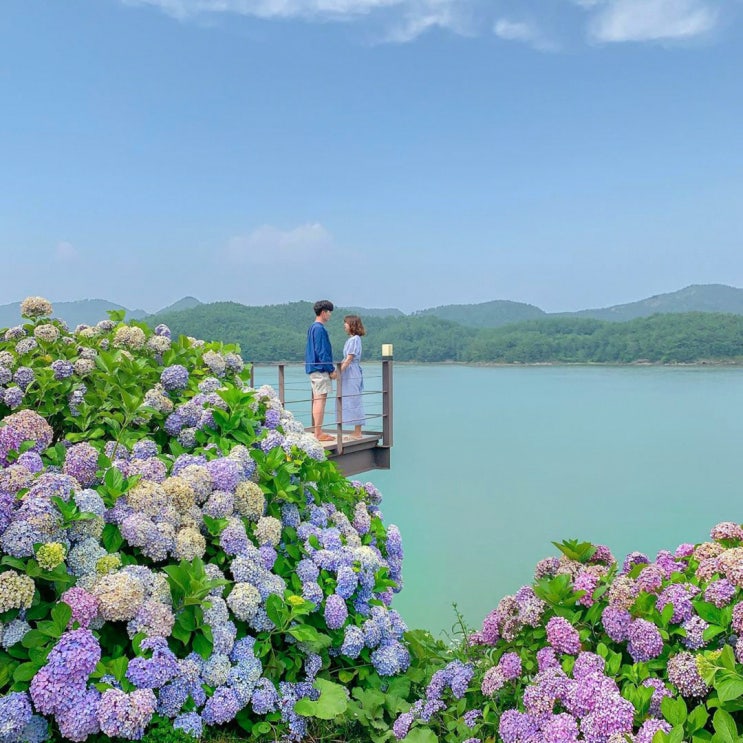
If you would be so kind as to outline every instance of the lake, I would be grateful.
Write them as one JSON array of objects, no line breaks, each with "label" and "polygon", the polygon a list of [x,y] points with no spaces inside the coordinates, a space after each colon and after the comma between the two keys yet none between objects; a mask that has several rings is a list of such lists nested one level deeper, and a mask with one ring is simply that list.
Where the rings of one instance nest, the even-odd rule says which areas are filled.
[{"label": "lake", "polygon": [[[571,538],[607,544],[619,560],[636,549],[653,555],[660,549],[673,549],[681,542],[703,541],[714,524],[723,520],[743,521],[742,453],[743,445],[743,367],[489,367],[397,364],[394,373],[394,442],[391,471],[368,472],[358,478],[374,482],[383,493],[384,522],[398,524],[405,544],[404,589],[393,602],[411,627],[425,627],[437,634],[450,629],[455,618],[451,605],[455,601],[470,625],[478,625],[500,598],[530,581],[537,560],[558,553],[550,542]],[[379,367],[364,365],[371,388]],[[274,381],[266,370],[255,375],[258,383]],[[303,390],[303,376],[298,369],[290,377]]]}]

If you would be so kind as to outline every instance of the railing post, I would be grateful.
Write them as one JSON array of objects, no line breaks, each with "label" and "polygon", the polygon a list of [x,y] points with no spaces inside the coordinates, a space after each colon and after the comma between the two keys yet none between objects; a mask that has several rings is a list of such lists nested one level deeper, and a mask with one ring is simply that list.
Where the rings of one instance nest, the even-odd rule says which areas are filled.
[{"label": "railing post", "polygon": [[249,385],[252,388],[256,387],[255,386],[255,364],[251,362],[250,366]]},{"label": "railing post", "polygon": [[393,344],[382,344],[382,413],[383,421],[382,446],[387,447],[391,447],[393,443]]},{"label": "railing post", "polygon": [[285,404],[285,364],[278,364],[278,389],[279,399],[283,407]]},{"label": "railing post", "polygon": [[343,453],[343,439],[342,428],[343,424],[342,415],[342,377],[340,364],[336,364],[336,429],[337,451],[339,455]]}]

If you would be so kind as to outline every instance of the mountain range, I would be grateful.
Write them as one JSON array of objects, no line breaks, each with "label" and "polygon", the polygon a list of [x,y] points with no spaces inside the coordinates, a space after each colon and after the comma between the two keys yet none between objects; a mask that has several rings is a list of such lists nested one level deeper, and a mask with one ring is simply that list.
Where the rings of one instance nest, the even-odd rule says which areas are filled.
[{"label": "mountain range", "polygon": [[[720,284],[690,285],[674,292],[657,295],[630,303],[566,313],[548,313],[532,304],[503,300],[497,300],[474,304],[450,304],[417,311],[408,316],[430,316],[473,328],[494,328],[527,320],[561,317],[589,318],[611,321],[624,321],[666,313],[713,312],[743,315],[743,289]],[[305,319],[309,317],[310,303],[300,302],[251,307],[232,302],[204,304],[194,297],[187,296],[151,315],[140,309],[130,309],[103,299],[87,299],[76,301],[54,303],[55,317],[63,319],[72,327],[81,324],[92,324],[106,317],[109,310],[125,310],[129,319],[154,319],[164,322],[177,312],[180,320],[192,315],[195,320],[201,308],[208,307],[224,316],[224,321],[243,323],[254,317],[276,316],[277,321],[288,315],[295,317],[300,310]],[[343,312],[354,312],[368,318],[402,318],[407,314],[396,308],[377,308],[347,307]],[[0,329],[21,323],[19,302],[0,305]]]}]

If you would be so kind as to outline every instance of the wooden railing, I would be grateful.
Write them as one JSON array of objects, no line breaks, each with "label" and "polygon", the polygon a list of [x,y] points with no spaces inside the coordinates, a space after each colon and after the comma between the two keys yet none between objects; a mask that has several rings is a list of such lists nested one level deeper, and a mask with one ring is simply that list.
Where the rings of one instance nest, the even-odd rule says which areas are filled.
[{"label": "wooden railing", "polygon": [[[381,366],[373,363],[363,365],[365,389],[362,393],[366,409],[368,401],[374,403],[373,412],[367,412],[365,423],[379,420],[379,426],[362,427],[362,436],[359,440],[350,438],[348,429],[344,429],[342,376],[339,371],[335,387],[335,421],[324,426],[322,430],[336,437],[334,441],[324,443],[329,459],[333,459],[347,476],[375,468],[390,469],[390,452],[393,442],[393,350],[391,345],[385,344],[382,348],[383,352]],[[279,364],[251,366],[250,384],[276,384],[281,404],[302,421],[303,414],[310,417],[304,421],[307,430],[311,430],[311,396],[301,397],[287,396],[287,391],[310,390],[303,364]],[[328,405],[326,409],[326,421],[334,406]],[[306,405],[309,409],[309,414],[299,409]],[[379,384],[368,384],[377,380]]]}]

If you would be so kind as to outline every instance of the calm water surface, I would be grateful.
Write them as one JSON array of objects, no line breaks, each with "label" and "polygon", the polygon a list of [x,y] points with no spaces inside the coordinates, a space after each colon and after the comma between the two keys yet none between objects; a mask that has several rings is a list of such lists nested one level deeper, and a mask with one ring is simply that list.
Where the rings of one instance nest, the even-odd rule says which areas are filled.
[{"label": "calm water surface", "polygon": [[[432,365],[397,365],[395,369],[393,469],[363,474],[382,490],[385,522],[399,525],[405,545],[404,588],[394,603],[411,627],[425,627],[437,634],[450,628],[455,618],[450,604],[455,601],[469,623],[476,626],[499,599],[530,580],[535,562],[557,552],[550,542],[572,537],[607,544],[618,558],[635,549],[649,553],[704,539],[712,525],[722,520],[743,521],[742,453],[743,443],[743,368],[582,367],[537,367],[515,368]],[[369,364],[370,378],[378,371]]]}]

